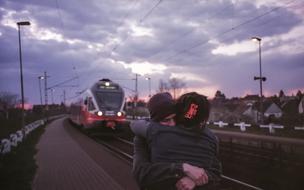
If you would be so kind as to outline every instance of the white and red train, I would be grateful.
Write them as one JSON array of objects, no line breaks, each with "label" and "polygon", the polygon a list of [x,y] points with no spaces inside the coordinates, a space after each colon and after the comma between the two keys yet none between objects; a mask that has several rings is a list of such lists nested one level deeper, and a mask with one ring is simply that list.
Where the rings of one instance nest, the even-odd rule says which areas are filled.
[{"label": "white and red train", "polygon": [[107,129],[118,129],[126,123],[126,118],[124,110],[123,112],[125,101],[125,96],[124,91],[119,84],[115,83],[108,79],[102,79],[97,82],[90,88],[80,94],[80,96],[77,101],[71,104],[71,109],[70,120],[74,123],[84,127],[86,129],[94,128]]}]

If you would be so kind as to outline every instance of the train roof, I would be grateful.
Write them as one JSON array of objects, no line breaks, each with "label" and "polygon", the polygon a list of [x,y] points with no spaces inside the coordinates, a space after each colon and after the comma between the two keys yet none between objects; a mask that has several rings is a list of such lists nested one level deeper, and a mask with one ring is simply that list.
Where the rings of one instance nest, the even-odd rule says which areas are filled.
[{"label": "train roof", "polygon": [[91,88],[92,91],[123,91],[123,90],[120,86],[119,84],[114,82],[109,79],[102,79],[100,80],[94,84]]}]

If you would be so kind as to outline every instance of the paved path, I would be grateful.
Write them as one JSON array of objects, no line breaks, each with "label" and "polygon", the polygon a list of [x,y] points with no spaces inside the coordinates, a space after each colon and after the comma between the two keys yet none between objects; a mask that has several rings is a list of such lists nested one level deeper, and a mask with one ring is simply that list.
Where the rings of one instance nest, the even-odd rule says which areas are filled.
[{"label": "paved path", "polygon": [[[38,167],[34,181],[32,185],[32,189],[37,190],[71,189],[76,190],[90,190],[105,189],[109,190],[132,189],[137,189],[135,183],[131,181],[131,186],[123,186],[114,179],[97,161],[100,156],[107,154],[108,157],[113,156],[102,147],[89,139],[89,143],[94,143],[93,149],[90,151],[95,152],[94,156],[83,149],[83,146],[79,146],[79,142],[75,141],[68,130],[76,130],[74,129],[68,129],[64,124],[64,119],[59,119],[48,125],[37,146],[38,152],[36,156],[36,160]],[[132,181],[131,172],[128,170],[124,177]],[[99,150],[95,150],[97,146]]]}]

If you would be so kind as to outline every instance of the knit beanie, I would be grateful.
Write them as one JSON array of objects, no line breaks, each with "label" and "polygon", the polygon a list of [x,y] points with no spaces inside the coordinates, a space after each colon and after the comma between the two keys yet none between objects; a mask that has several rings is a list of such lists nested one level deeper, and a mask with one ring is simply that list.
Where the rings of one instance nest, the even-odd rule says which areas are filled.
[{"label": "knit beanie", "polygon": [[168,116],[175,113],[175,103],[171,95],[167,92],[163,93],[160,93],[153,95],[150,99],[148,103],[148,109],[150,113],[151,119],[156,122],[158,122],[162,120]]},{"label": "knit beanie", "polygon": [[180,124],[187,128],[200,128],[202,122],[207,121],[209,117],[210,108],[210,104],[206,96],[204,96],[195,92],[191,92],[185,94],[178,98],[176,105],[176,109],[177,111],[176,116],[176,120],[177,124]]}]

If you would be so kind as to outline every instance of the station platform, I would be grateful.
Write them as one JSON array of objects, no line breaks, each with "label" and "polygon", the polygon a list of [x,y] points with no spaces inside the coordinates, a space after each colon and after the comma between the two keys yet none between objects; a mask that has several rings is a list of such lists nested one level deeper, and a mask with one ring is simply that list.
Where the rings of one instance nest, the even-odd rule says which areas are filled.
[{"label": "station platform", "polygon": [[131,170],[131,166],[127,163],[115,156],[104,147],[98,144],[88,137],[80,133],[74,128],[69,123],[65,117],[54,121],[47,126],[37,145],[38,152],[36,155],[36,162],[38,166],[34,180],[32,185],[32,189],[37,190],[71,189],[76,190],[98,190],[102,189],[113,190],[129,189],[136,190],[138,188],[132,176]]}]

